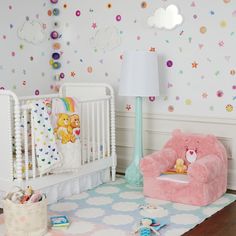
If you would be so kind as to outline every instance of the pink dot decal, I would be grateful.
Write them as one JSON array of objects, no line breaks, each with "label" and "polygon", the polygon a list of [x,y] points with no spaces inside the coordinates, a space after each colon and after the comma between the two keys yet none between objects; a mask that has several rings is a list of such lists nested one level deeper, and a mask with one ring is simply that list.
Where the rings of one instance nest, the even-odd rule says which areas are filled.
[{"label": "pink dot decal", "polygon": [[167,67],[172,67],[173,66],[173,62],[170,60],[169,59],[166,63]]},{"label": "pink dot decal", "polygon": [[154,100],[155,102],[156,97],[154,96],[150,96],[149,99],[149,101],[153,102]]},{"label": "pink dot decal", "polygon": [[35,95],[38,96],[40,92],[39,92],[38,88],[36,91],[35,89]]},{"label": "pink dot decal", "polygon": [[119,21],[117,22],[121,21],[121,16],[119,15],[116,16],[116,21]]},{"label": "pink dot decal", "polygon": [[218,90],[216,94],[218,97],[223,97],[224,94],[222,90]]},{"label": "pink dot decal", "polygon": [[76,14],[76,15],[78,18],[81,14],[80,10],[77,10],[75,14]]}]

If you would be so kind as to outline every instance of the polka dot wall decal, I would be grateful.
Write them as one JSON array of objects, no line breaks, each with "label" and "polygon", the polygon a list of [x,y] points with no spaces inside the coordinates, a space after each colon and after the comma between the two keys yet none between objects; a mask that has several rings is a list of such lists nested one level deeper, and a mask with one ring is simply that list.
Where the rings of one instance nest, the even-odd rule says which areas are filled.
[{"label": "polka dot wall decal", "polygon": [[147,2],[143,1],[141,4],[141,8],[147,8]]},{"label": "polka dot wall decal", "polygon": [[233,85],[232,88],[234,90],[236,90],[236,85]]},{"label": "polka dot wall decal", "polygon": [[222,40],[218,42],[219,47],[224,47],[224,41]]},{"label": "polka dot wall decal", "polygon": [[108,3],[107,6],[108,9],[112,8],[112,4],[110,3]]},{"label": "polka dot wall decal", "polygon": [[22,83],[23,87],[24,86],[26,85],[26,81],[24,80]]},{"label": "polka dot wall decal", "polygon": [[168,105],[168,110],[169,112],[173,112],[174,110],[174,106],[170,105],[169,107]]},{"label": "polka dot wall decal", "polygon": [[52,11],[50,10],[48,10],[47,14],[49,15],[47,16],[51,16],[52,15]]},{"label": "polka dot wall decal", "polygon": [[216,93],[217,97],[223,97],[224,94],[222,90],[218,90]]},{"label": "polka dot wall decal", "polygon": [[126,110],[129,110],[127,111],[131,110],[131,105],[127,104],[126,106]]},{"label": "polka dot wall decal", "polygon": [[78,18],[81,14],[80,10],[77,10],[75,13],[75,14]]},{"label": "polka dot wall decal", "polygon": [[233,105],[229,104],[227,104],[225,108],[227,112],[232,112],[233,110]]},{"label": "polka dot wall decal", "polygon": [[121,15],[117,15],[116,17],[116,21],[119,21],[117,22],[121,21]]},{"label": "polka dot wall decal", "polygon": [[231,71],[230,69],[230,75],[234,76],[236,74],[236,70],[232,69]]},{"label": "polka dot wall decal", "polygon": [[229,4],[231,0],[223,0],[223,2],[227,4],[228,2]]},{"label": "polka dot wall decal", "polygon": [[205,26],[201,26],[199,30],[200,30],[200,33],[205,34],[207,32],[207,28]]},{"label": "polka dot wall decal", "polygon": [[88,73],[92,73],[93,71],[93,69],[90,65],[87,69],[87,70]]},{"label": "polka dot wall decal", "polygon": [[190,99],[186,99],[185,101],[185,105],[192,105],[192,100]]},{"label": "polka dot wall decal", "polygon": [[197,19],[198,17],[195,13],[193,16],[194,19]]},{"label": "polka dot wall decal", "polygon": [[38,89],[36,91],[35,89],[35,94],[37,97],[40,93]]},{"label": "polka dot wall decal", "polygon": [[173,61],[169,60],[166,62],[167,67],[172,67],[173,65]]},{"label": "polka dot wall decal", "polygon": [[11,52],[12,57],[14,57],[16,55],[15,52]]},{"label": "polka dot wall decal", "polygon": [[149,99],[149,101],[154,102],[156,98],[155,96],[150,96]]},{"label": "polka dot wall decal", "polygon": [[67,8],[67,4],[64,4],[63,7],[64,8],[66,9]]},{"label": "polka dot wall decal", "polygon": [[34,57],[32,55],[30,58],[30,61],[33,61],[34,59]]},{"label": "polka dot wall decal", "polygon": [[202,94],[202,98],[205,99],[207,99],[208,95],[206,92],[203,92]]},{"label": "polka dot wall decal", "polygon": [[227,27],[227,22],[224,20],[223,19],[220,23],[220,27],[224,28]]}]

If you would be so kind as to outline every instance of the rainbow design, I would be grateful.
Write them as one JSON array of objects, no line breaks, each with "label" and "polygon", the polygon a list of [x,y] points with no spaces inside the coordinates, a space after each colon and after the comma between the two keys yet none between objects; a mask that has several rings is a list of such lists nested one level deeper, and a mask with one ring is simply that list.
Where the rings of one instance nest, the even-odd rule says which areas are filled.
[{"label": "rainbow design", "polygon": [[64,97],[66,98],[61,98],[61,99],[64,104],[65,108],[67,112],[75,112],[75,105],[74,100],[70,97]]}]

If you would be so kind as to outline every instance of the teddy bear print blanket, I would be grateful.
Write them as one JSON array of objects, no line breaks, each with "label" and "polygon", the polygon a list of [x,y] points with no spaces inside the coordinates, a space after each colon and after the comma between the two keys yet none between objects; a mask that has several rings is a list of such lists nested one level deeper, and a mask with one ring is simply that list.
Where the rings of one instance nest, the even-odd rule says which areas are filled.
[{"label": "teddy bear print blanket", "polygon": [[79,104],[75,98],[67,97],[65,98],[56,98],[52,99],[52,104],[51,117],[53,129],[58,149],[61,155],[61,166],[53,170],[54,173],[70,171],[77,170],[81,164],[81,153],[80,130],[80,113],[81,115]]},{"label": "teddy bear print blanket", "polygon": [[43,100],[35,102],[32,106],[34,133],[35,149],[39,171],[41,175],[48,172],[58,173],[77,170],[81,164],[81,154],[80,131],[80,111],[78,103],[75,99],[67,97],[68,98],[56,98]]}]

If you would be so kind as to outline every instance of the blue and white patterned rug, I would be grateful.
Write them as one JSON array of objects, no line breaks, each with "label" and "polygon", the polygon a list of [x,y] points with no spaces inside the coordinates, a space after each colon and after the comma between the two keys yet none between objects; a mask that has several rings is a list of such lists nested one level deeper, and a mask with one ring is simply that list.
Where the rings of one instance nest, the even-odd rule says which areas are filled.
[{"label": "blue and white patterned rug", "polygon": [[[66,230],[50,231],[46,236],[73,236],[77,235],[90,236],[124,236],[131,235],[134,227],[143,217],[148,217],[157,218],[162,222],[167,222],[167,226],[166,226],[160,230],[161,235],[170,236],[176,236],[188,231],[195,226],[203,221],[207,218],[223,208],[227,205],[236,200],[236,195],[230,194],[226,194],[212,204],[205,207],[200,207],[180,204],[156,199],[144,198],[142,192],[142,188],[133,187],[127,184],[123,178],[119,178],[114,182],[106,183],[92,190],[65,199],[55,204],[49,206],[49,215],[67,215],[72,222],[71,226]],[[146,204],[149,203],[156,206],[156,209],[140,209],[140,205]]]}]

